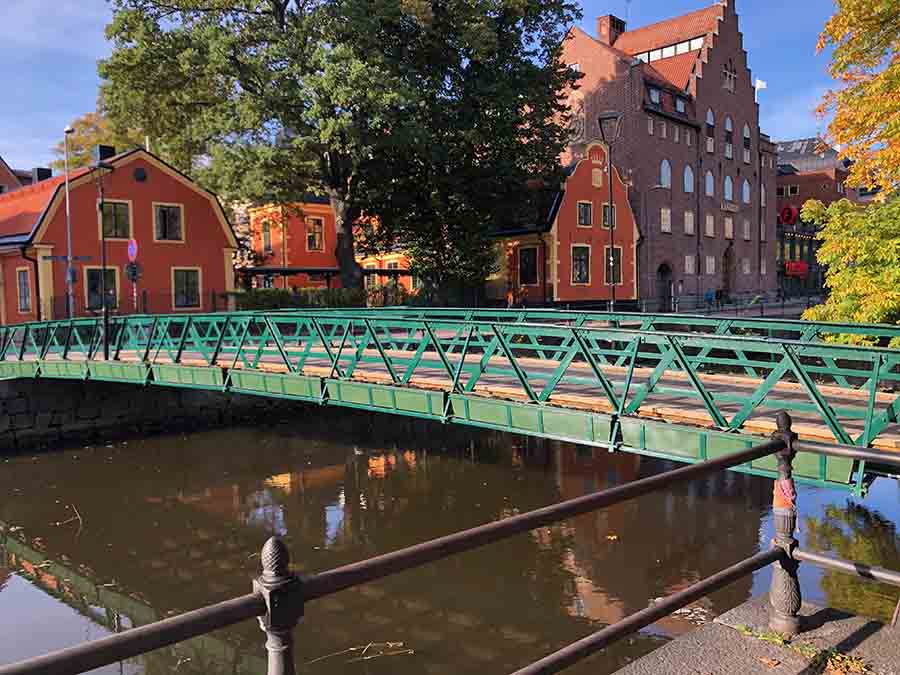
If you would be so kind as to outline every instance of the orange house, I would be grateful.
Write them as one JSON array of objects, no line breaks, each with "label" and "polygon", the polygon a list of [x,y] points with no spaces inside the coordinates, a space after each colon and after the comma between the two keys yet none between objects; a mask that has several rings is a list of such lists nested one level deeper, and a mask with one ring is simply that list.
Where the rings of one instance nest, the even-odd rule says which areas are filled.
[{"label": "orange house", "polygon": [[[609,185],[605,146],[598,142],[588,146],[584,157],[570,166],[562,189],[551,191],[539,215],[539,222],[496,233],[500,243],[500,271],[487,282],[488,299],[503,303],[511,294],[514,304],[605,301],[611,298],[614,286],[616,300],[634,300],[637,296],[637,266],[636,253],[638,230],[629,200],[628,189],[614,164],[612,174],[613,228],[610,232]],[[609,265],[611,253],[614,265]]]},{"label": "orange house", "polygon": [[[233,254],[238,242],[217,198],[142,148],[116,155],[110,147],[100,150],[104,168],[82,168],[69,173],[74,289],[73,316],[95,315],[103,308],[103,287],[111,313],[207,312],[227,308],[226,293],[234,290]],[[66,281],[67,232],[64,176],[56,176],[0,196],[0,321],[5,324],[65,318],[68,312]],[[136,268],[129,266],[129,240],[137,243]],[[106,256],[105,274],[101,243],[105,239]],[[137,269],[137,281],[129,281],[129,273]]]},{"label": "orange house", "polygon": [[[258,285],[285,289],[341,287],[339,264],[334,252],[337,239],[335,214],[328,198],[309,195],[301,202],[288,205],[267,205],[250,209],[251,245],[260,263],[249,272]],[[394,270],[409,270],[411,261],[399,251],[371,257],[358,256],[357,261],[363,270],[366,287],[387,284]],[[413,289],[413,278],[408,274],[398,276],[398,283],[408,291]]]}]

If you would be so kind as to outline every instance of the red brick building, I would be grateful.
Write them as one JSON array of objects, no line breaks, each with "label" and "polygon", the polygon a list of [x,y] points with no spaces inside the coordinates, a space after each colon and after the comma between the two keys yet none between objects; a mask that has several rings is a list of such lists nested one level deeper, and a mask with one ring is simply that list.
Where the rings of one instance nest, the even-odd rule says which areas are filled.
[{"label": "red brick building", "polygon": [[[301,202],[288,205],[267,205],[249,209],[251,245],[259,264],[247,271],[256,286],[288,289],[341,287],[340,271],[335,251],[337,238],[334,212],[328,198],[309,195]],[[395,252],[369,258],[358,256],[357,261],[363,269],[366,288],[385,284],[394,279],[408,291],[412,291],[415,280],[408,274],[393,275],[395,271],[410,270],[410,261],[402,252]]]},{"label": "red brick building", "polygon": [[[776,165],[774,144],[761,131],[752,75],[748,67],[734,0],[722,0],[704,9],[630,31],[617,16],[598,17],[596,37],[573,27],[564,46],[564,61],[583,75],[578,88],[569,95],[574,115],[573,142],[562,161],[567,164],[587,159],[601,136],[597,116],[610,109],[622,114],[620,137],[613,146],[613,161],[626,186],[630,210],[617,205],[618,214],[633,214],[638,230],[632,266],[623,253],[625,285],[636,287],[636,295],[648,308],[669,309],[675,299],[703,298],[709,290],[735,297],[775,292]],[[564,273],[573,267],[573,249],[558,241],[549,248],[550,299],[607,300],[609,289],[602,284],[573,285]],[[560,213],[557,233],[571,238],[580,226],[572,213]],[[628,251],[631,233],[628,222],[616,230],[616,246]],[[597,200],[602,200],[603,187],[594,187]]]},{"label": "red brick building", "polygon": [[[238,244],[217,198],[150,153],[139,149],[113,156],[110,148],[104,159],[107,169],[84,168],[69,173],[72,241],[75,272],[75,315],[95,314],[104,306],[101,291],[104,280],[109,304],[114,313],[208,311],[225,308],[224,294],[234,290],[233,253]],[[64,176],[55,176],[0,196],[0,321],[5,324],[65,317],[67,313],[65,260],[67,248]],[[139,273],[137,304],[126,276],[128,241],[137,240]],[[105,278],[101,266],[101,238],[105,232],[107,255]],[[102,214],[98,204],[101,184],[104,196]]]},{"label": "red brick building", "polygon": [[779,287],[786,296],[822,293],[824,286],[824,269],[817,263],[816,254],[820,243],[816,237],[817,229],[815,225],[803,222],[800,214],[805,201],[818,200],[827,205],[844,198],[854,202],[862,202],[859,191],[846,185],[848,163],[840,158],[838,152],[816,137],[778,142],[778,172],[776,193],[778,213],[777,237],[779,242],[777,260]]}]

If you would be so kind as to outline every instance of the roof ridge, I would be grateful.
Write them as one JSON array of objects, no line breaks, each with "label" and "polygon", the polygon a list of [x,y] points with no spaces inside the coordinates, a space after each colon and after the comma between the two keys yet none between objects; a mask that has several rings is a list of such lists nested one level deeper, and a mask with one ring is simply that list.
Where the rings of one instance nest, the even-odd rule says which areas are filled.
[{"label": "roof ridge", "polygon": [[715,8],[721,7],[720,3],[716,2],[700,9],[689,12],[658,21],[653,23],[644,25],[634,29],[625,31],[622,35],[633,34],[643,30],[653,29],[673,21],[680,20],[707,12]]}]

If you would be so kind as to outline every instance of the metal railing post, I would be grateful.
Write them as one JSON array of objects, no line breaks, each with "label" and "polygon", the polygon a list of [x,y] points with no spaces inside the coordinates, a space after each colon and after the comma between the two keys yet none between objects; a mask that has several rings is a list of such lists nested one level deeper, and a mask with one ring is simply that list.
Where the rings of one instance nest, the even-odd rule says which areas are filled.
[{"label": "metal railing post", "polygon": [[262,574],[253,581],[253,590],[264,597],[268,611],[264,616],[259,617],[260,628],[267,634],[266,648],[268,653],[268,662],[267,675],[295,675],[293,631],[304,612],[302,582],[299,577],[289,571],[289,552],[283,541],[276,537],[271,537],[265,544],[261,552]]},{"label": "metal railing post", "polygon": [[796,453],[794,445],[798,435],[791,430],[792,420],[788,412],[780,411],[776,417],[777,430],[772,436],[784,440],[785,448],[777,453],[779,478],[774,482],[773,497],[773,514],[775,529],[775,536],[771,547],[782,549],[783,554],[773,568],[769,599],[770,609],[769,628],[790,638],[800,631],[799,612],[802,600],[798,574],[799,563],[792,555],[799,542],[794,537],[797,518],[796,491],[792,473],[792,463]]}]

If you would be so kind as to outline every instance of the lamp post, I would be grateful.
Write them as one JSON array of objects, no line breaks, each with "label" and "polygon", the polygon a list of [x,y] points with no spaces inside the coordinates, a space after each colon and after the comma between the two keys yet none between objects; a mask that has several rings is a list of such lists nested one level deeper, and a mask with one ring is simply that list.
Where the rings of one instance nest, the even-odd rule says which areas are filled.
[{"label": "lamp post", "polygon": [[607,149],[608,207],[609,245],[609,256],[607,262],[607,272],[610,289],[610,313],[615,311],[614,247],[616,216],[613,195],[612,155],[612,144],[619,138],[622,114],[615,111],[609,111],[599,114],[598,119],[601,137]]},{"label": "lamp post", "polygon": [[96,166],[97,172],[97,184],[99,196],[99,210],[101,237],[101,268],[100,291],[102,306],[103,336],[103,346],[104,360],[109,360],[109,320],[108,303],[106,283],[107,261],[106,233],[104,223],[104,203],[103,170],[114,171],[114,166],[98,160]]},{"label": "lamp post", "polygon": [[66,284],[66,294],[67,318],[72,318],[74,314],[73,270],[70,203],[69,185],[68,144],[68,136],[74,132],[73,126],[67,125],[64,131],[64,160],[65,182],[66,224],[67,247]]}]

